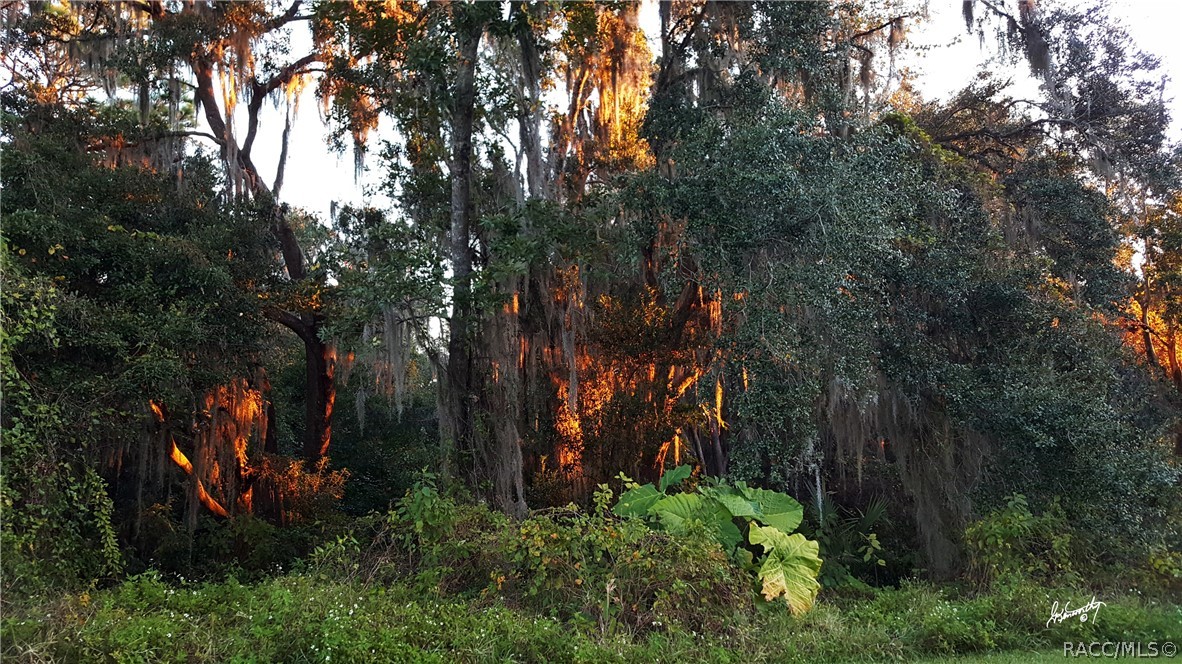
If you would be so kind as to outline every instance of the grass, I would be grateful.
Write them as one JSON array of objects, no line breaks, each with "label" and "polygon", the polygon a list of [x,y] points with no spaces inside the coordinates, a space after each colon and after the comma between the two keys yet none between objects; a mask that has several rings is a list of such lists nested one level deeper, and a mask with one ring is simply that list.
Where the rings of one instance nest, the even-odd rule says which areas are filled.
[{"label": "grass", "polygon": [[[1009,575],[985,592],[962,586],[905,582],[897,588],[823,591],[812,610],[796,618],[783,604],[758,601],[753,577],[727,557],[708,533],[673,535],[654,531],[639,521],[569,510],[541,513],[515,524],[483,507],[457,505],[433,490],[423,489],[408,495],[396,512],[359,519],[351,533],[325,542],[291,571],[240,584],[233,576],[217,582],[166,581],[157,571],[135,576],[106,589],[32,596],[6,592],[0,616],[0,660],[7,662],[475,662],[717,662],[721,663],[868,662],[1061,662],[1063,642],[1124,641],[1182,641],[1182,608],[1175,599],[1143,596],[1128,582],[1122,591],[1078,587],[1078,576],[1031,582],[1027,577]],[[1095,593],[1104,604],[1089,620],[1047,625],[1055,601],[1080,606]]]},{"label": "grass", "polygon": [[112,589],[28,600],[6,606],[0,630],[4,662],[505,662],[824,662],[891,661],[1003,663],[1061,661],[1061,640],[1149,639],[1182,641],[1182,607],[1130,598],[1112,598],[1092,628],[1076,624],[1050,630],[1028,621],[1042,622],[1044,589],[1018,588],[988,595],[962,596],[948,589],[918,584],[854,599],[826,598],[812,612],[797,620],[778,607],[767,607],[729,633],[708,635],[658,626],[648,630],[610,629],[585,617],[555,618],[508,605],[491,593],[464,598],[450,597],[406,583],[373,588],[304,574],[291,574],[248,585],[235,582],[172,585],[153,575],[137,576]]},{"label": "grass", "polygon": [[958,656],[952,657],[946,656],[916,660],[918,664],[942,664],[954,662],[958,664],[1036,664],[1048,662],[1064,662],[1064,655],[1060,652],[1014,651],[1008,652]]}]

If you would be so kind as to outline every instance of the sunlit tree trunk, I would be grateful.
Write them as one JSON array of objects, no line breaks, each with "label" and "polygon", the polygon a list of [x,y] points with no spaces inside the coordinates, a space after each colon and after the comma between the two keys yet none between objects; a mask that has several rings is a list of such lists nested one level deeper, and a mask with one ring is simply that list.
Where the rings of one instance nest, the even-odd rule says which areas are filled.
[{"label": "sunlit tree trunk", "polygon": [[306,412],[305,416],[307,428],[304,446],[304,457],[312,463],[327,454],[331,441],[333,408],[335,400],[335,385],[334,378],[336,357],[334,348],[314,336],[310,339],[305,339],[306,367]]}]

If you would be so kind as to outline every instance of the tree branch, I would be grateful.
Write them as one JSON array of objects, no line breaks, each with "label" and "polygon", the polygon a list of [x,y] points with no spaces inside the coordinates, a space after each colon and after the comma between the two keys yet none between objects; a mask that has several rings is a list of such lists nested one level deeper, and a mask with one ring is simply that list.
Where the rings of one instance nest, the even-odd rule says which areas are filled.
[{"label": "tree branch", "polygon": [[889,27],[896,22],[906,18],[912,18],[918,16],[915,12],[894,17],[879,25],[864,31],[856,33],[851,36],[851,41],[863,37],[868,36],[874,33]]},{"label": "tree branch", "polygon": [[283,26],[292,21],[311,17],[300,17],[296,15],[304,0],[295,0],[289,8],[282,15],[272,18],[264,24],[264,32],[268,32]]},{"label": "tree branch", "polygon": [[289,64],[264,83],[254,79],[252,83],[251,99],[248,105],[248,125],[247,134],[242,146],[241,154],[249,158],[256,138],[258,126],[258,116],[265,98],[280,87],[287,84],[294,77],[302,73],[304,68],[313,63],[320,61],[320,53],[310,53]]},{"label": "tree branch", "polygon": [[303,339],[307,339],[308,335],[313,333],[309,325],[299,316],[273,305],[265,305],[262,311],[265,317],[290,329]]},{"label": "tree branch", "polygon": [[282,133],[281,144],[281,150],[277,167],[276,176],[272,189],[273,196],[278,199],[283,185],[286,165],[289,149],[289,144],[291,129],[291,111],[289,107],[285,120],[285,125]]}]

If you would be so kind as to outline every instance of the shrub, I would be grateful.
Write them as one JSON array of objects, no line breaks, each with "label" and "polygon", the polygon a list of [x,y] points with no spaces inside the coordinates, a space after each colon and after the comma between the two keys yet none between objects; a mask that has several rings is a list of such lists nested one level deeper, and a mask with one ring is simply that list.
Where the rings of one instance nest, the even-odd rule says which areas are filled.
[{"label": "shrub", "polygon": [[965,531],[965,540],[970,558],[970,570],[974,579],[985,584],[1012,577],[1023,577],[1048,582],[1059,581],[1070,582],[1078,578],[1072,564],[1072,530],[1056,498],[1040,516],[1032,513],[1023,494],[1015,494],[1008,499],[1007,506],[970,525]]},{"label": "shrub", "polygon": [[22,363],[26,355],[51,355],[61,346],[59,308],[68,298],[47,280],[30,274],[13,259],[13,249],[0,237],[0,270],[6,278],[0,293],[0,393],[4,394],[0,436],[0,507],[3,511],[4,528],[0,536],[0,556],[4,561],[0,594],[27,593],[45,587],[68,587],[119,574],[123,564],[112,519],[114,508],[104,481],[92,464],[91,428],[112,413],[102,409],[79,412],[53,396],[29,377],[37,374]]},{"label": "shrub", "polygon": [[612,495],[602,488],[595,511],[588,513],[573,506],[543,510],[516,524],[483,506],[460,505],[435,489],[433,478],[426,477],[416,484],[386,517],[368,517],[354,534],[319,548],[313,558],[312,571],[327,578],[360,582],[369,585],[409,580],[427,596],[461,595],[483,604],[501,602],[552,617],[591,625],[604,636],[623,630],[639,632],[676,628],[698,631],[727,631],[749,616],[754,603],[743,570],[732,562],[706,530],[693,530],[677,535],[655,531],[640,521],[617,518],[605,508]]},{"label": "shrub", "polygon": [[698,485],[693,492],[672,494],[666,492],[691,476],[690,466],[679,466],[662,474],[659,489],[651,484],[639,485],[621,474],[627,490],[613,509],[619,515],[642,520],[651,527],[675,535],[705,530],[735,560],[758,576],[765,600],[783,598],[793,614],[802,614],[812,607],[820,587],[816,579],[822,566],[817,543],[793,532],[803,520],[803,506],[787,494],[748,486],[741,481],[731,485],[721,481]]},{"label": "shrub", "polygon": [[329,470],[329,458],[323,458],[309,467],[304,460],[269,454],[264,455],[255,470],[257,484],[268,489],[264,491],[274,504],[264,506],[264,511],[274,512],[273,517],[282,522],[314,521],[336,516],[338,505],[344,494],[346,481],[350,475],[348,470]]},{"label": "shrub", "polygon": [[814,537],[818,542],[823,564],[819,579],[822,586],[828,588],[867,589],[865,579],[876,580],[880,569],[888,565],[877,530],[879,526],[889,523],[885,500],[872,499],[864,511],[847,510],[838,507],[829,495],[823,494],[817,497],[812,516],[815,520]]}]

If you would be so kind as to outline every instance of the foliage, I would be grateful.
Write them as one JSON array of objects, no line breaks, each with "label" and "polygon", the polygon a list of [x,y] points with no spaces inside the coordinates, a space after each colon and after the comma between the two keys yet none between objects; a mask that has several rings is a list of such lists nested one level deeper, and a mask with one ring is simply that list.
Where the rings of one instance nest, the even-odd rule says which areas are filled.
[{"label": "foliage", "polygon": [[[276,277],[277,260],[267,249],[267,206],[242,205],[218,196],[218,179],[209,160],[198,153],[172,163],[185,177],[122,151],[122,146],[154,144],[157,126],[142,127],[126,107],[89,101],[67,106],[42,105],[7,91],[4,97],[5,168],[3,175],[5,326],[18,334],[5,344],[4,478],[7,545],[13,542],[12,561],[50,559],[46,579],[86,581],[116,572],[125,553],[132,571],[154,558],[167,570],[192,574],[203,558],[200,544],[195,561],[192,541],[197,511],[183,517],[188,481],[168,457],[170,439],[154,434],[151,401],[184,446],[200,424],[193,419],[210,391],[236,377],[253,374],[266,350],[261,298]],[[227,533],[234,546],[208,549],[214,557],[251,547],[272,548],[265,532],[256,543],[244,544],[251,522],[206,529],[206,533]],[[290,485],[295,510],[314,488],[294,481],[307,475],[260,467],[253,480]],[[248,567],[272,565],[245,553],[235,557]],[[21,332],[20,320],[39,321],[40,329]],[[282,555],[261,557],[290,560],[300,552],[298,547]],[[206,572],[225,568],[229,559],[209,563]]]},{"label": "foliage", "polygon": [[1047,618],[1053,601],[1086,604],[1091,594],[1025,584],[1000,586],[988,594],[962,595],[951,589],[913,583],[863,599],[823,604],[799,619],[783,611],[766,612],[721,634],[674,630],[603,635],[594,624],[543,617],[507,602],[426,596],[417,587],[400,583],[372,587],[292,574],[248,585],[237,582],[169,584],[155,574],[144,574],[106,590],[93,590],[7,607],[0,625],[4,661],[225,662],[229,661],[598,662],[706,661],[711,662],[885,662],[974,653],[1013,653],[984,661],[1038,662],[1031,652],[1044,650],[1061,659],[1063,641],[1179,641],[1182,607],[1107,593],[1094,621],[1070,620],[1047,629]]},{"label": "foliage", "polygon": [[848,619],[873,625],[903,644],[926,652],[957,653],[1005,649],[1030,649],[1040,645],[1060,647],[1063,641],[1122,640],[1168,640],[1178,633],[1177,607],[1138,599],[1134,596],[1120,598],[1103,594],[1096,597],[1108,604],[1099,608],[1094,620],[1084,622],[1074,619],[1056,623],[1048,622],[1054,602],[1075,607],[1087,604],[1092,597],[1091,593],[1054,585],[1037,585],[1027,582],[1000,584],[990,593],[964,595],[953,590],[912,583],[902,585],[899,589],[879,592],[872,600],[854,605],[847,613]]},{"label": "foliage", "polygon": [[[721,332],[710,369],[728,388],[728,430],[722,433],[733,476],[779,488],[800,482],[819,470],[833,483],[837,468],[861,467],[868,456],[896,464],[931,572],[951,576],[960,568],[959,538],[978,500],[988,506],[1014,491],[1044,499],[1061,494],[1068,514],[1109,539],[1109,551],[1122,541],[1142,553],[1167,522],[1165,507],[1178,489],[1163,440],[1172,416],[1120,345],[1119,332],[1106,322],[1128,282],[1112,269],[1118,246],[1106,215],[1111,211],[1082,168],[1050,151],[1031,155],[1009,180],[984,176],[977,164],[942,146],[905,116],[889,116],[845,139],[809,129],[815,121],[780,102],[762,98],[727,115],[700,118],[669,151],[679,173],[675,178],[639,176],[629,183],[638,228],[655,233],[667,217],[682,220],[685,236],[669,248],[660,286],[668,300],[676,298],[686,270],[719,298]],[[1120,519],[1104,513],[1119,504]]]},{"label": "foliage", "polygon": [[[1154,63],[1099,9],[1010,0],[964,5],[969,30],[999,29],[1002,63],[1025,59],[1043,87],[1038,99],[1014,99],[1009,85],[987,73],[943,104],[921,100],[893,61],[912,16],[896,3],[659,2],[661,58],[653,59],[635,3],[254,2],[5,3],[3,117],[0,362],[4,591],[113,580],[121,571],[260,579],[314,550],[301,576],[261,584],[277,596],[322,586],[372,597],[384,585],[410,588],[449,610],[509,605],[496,629],[517,628],[518,609],[599,633],[593,656],[618,637],[683,638],[685,630],[736,636],[758,621],[747,581],[790,607],[767,621],[865,620],[882,657],[1016,645],[1033,631],[1040,601],[1034,585],[1076,585],[1090,577],[1176,588],[1182,575],[1178,454],[1182,454],[1181,168]],[[253,162],[263,102],[285,96],[284,155],[305,77],[313,75],[338,148],[351,135],[359,171],[379,121],[392,121],[396,136],[378,154],[389,208],[335,204],[329,225],[282,204],[282,167],[269,188]],[[63,657],[164,657],[153,603],[168,604],[169,588],[149,574],[105,594],[98,627]],[[894,479],[880,494],[909,510],[924,572],[950,578],[969,568],[979,595],[913,585],[877,593],[864,582],[897,582],[913,559],[882,541],[883,503],[841,514],[826,495],[861,493],[868,462]],[[248,412],[273,435],[242,434],[236,418],[220,449],[180,460],[223,414],[201,404],[214,388],[253,375]],[[559,632],[527,629],[529,658],[590,656],[541,644]],[[816,602],[820,584],[867,600],[841,615]],[[347,633],[302,626],[295,643],[338,648]],[[799,532],[805,509],[785,492],[817,491],[814,536]],[[210,498],[196,469],[243,490],[222,504]],[[335,431],[334,459],[305,464],[282,457],[303,436],[306,457],[321,458]],[[621,470],[638,478],[615,503],[602,482]],[[1161,618],[1113,602],[1113,625]],[[242,599],[230,582],[209,592],[217,612]],[[243,643],[184,652],[184,657],[243,656]],[[437,645],[397,640],[379,644],[390,658]],[[457,481],[518,521],[461,498]],[[292,59],[290,43],[307,28],[312,52]],[[1045,633],[1104,637],[1107,625]],[[596,503],[528,512],[526,502],[561,505],[572,499]],[[378,510],[347,533],[342,509],[355,514]],[[514,657],[518,643],[470,656]],[[448,632],[439,648],[474,644]],[[892,75],[875,77],[875,64],[890,58]],[[114,624],[123,609],[150,617]],[[296,656],[278,642],[270,658]],[[414,483],[413,469],[440,468]]]},{"label": "foliage", "polygon": [[282,500],[283,519],[289,522],[310,521],[328,518],[338,513],[336,507],[344,494],[346,484],[350,474],[348,470],[332,470],[326,457],[312,464],[304,460],[294,460],[288,457],[266,455],[257,468],[258,477],[266,483],[275,486]]},{"label": "foliage", "polygon": [[[332,469],[348,469],[349,475],[339,507],[348,514],[359,516],[375,511],[385,511],[415,483],[418,472],[425,467],[438,467],[439,448],[434,391],[426,358],[415,355],[408,368],[408,383],[400,412],[391,394],[379,388],[373,391],[373,379],[366,367],[354,366],[348,380],[340,382],[334,410]],[[301,398],[297,393],[288,403],[298,407]]]},{"label": "foliage", "polygon": [[60,345],[58,310],[63,295],[45,278],[28,274],[15,260],[7,243],[0,240],[0,264],[5,284],[0,295],[0,390],[4,394],[2,449],[3,471],[0,475],[0,502],[5,524],[0,555],[4,558],[2,592],[29,593],[43,584],[73,584],[119,573],[123,563],[112,518],[113,506],[101,477],[88,462],[89,441],[70,426],[69,414],[28,377],[29,368],[17,364],[23,355],[54,350]]},{"label": "foliage", "polygon": [[783,596],[792,612],[798,615],[808,611],[812,606],[820,587],[816,580],[821,567],[817,543],[807,539],[801,534],[786,535],[777,528],[770,526],[760,526],[752,524],[749,530],[749,542],[762,546],[766,555],[759,569],[763,595],[769,602]]},{"label": "foliage", "polygon": [[819,545],[821,556],[824,562],[819,579],[822,586],[827,588],[852,587],[865,588],[867,582],[877,580],[881,568],[888,566],[877,529],[888,522],[886,503],[881,499],[873,499],[863,511],[850,513],[839,508],[830,495],[817,496],[813,517],[817,520],[813,534]]},{"label": "foliage", "polygon": [[233,519],[222,520],[202,515],[192,531],[177,523],[167,505],[154,505],[144,519],[136,549],[128,552],[127,573],[157,573],[168,579],[202,582],[216,582],[231,578],[247,581],[258,581],[301,566],[303,560],[319,546],[348,529],[339,519],[330,517],[322,520],[305,521],[279,526],[251,514],[239,515]]},{"label": "foliage", "polygon": [[[323,543],[349,530],[350,522],[339,508],[348,473],[329,469],[327,458],[308,469],[303,461],[280,456],[264,455],[253,469],[257,487],[275,487],[277,502],[275,512],[259,515],[248,512],[226,519],[202,514],[191,527],[186,524],[175,500],[151,505],[139,516],[139,530],[125,549],[128,574],[155,571],[169,577],[208,581],[224,579],[231,576],[244,580],[256,580],[293,568]],[[271,499],[259,490],[255,500]]]},{"label": "foliage", "polygon": [[[820,587],[816,580],[822,566],[817,544],[798,533],[790,535],[801,523],[804,508],[787,494],[747,486],[741,481],[732,486],[722,482],[697,486],[695,492],[671,494],[666,492],[691,476],[690,466],[679,466],[666,471],[660,479],[659,489],[650,484],[639,485],[622,476],[628,489],[620,498],[613,510],[619,516],[643,519],[651,526],[674,535],[685,535],[703,527],[715,537],[726,552],[756,571],[762,585],[761,593],[768,602],[783,597],[792,613],[801,615],[812,607]],[[739,548],[745,541],[752,548]]]},{"label": "foliage", "polygon": [[516,524],[485,507],[464,506],[436,490],[429,475],[422,478],[386,517],[372,516],[353,534],[322,546],[313,558],[310,569],[327,578],[380,584],[411,581],[427,595],[437,597],[453,595],[529,608],[543,615],[594,626],[601,634],[674,630],[719,631],[748,613],[753,603],[742,572],[706,533],[667,534],[653,531],[639,521],[617,519],[606,510],[611,494],[601,494],[600,507],[590,514],[572,507],[541,511]]},{"label": "foliage", "polygon": [[294,576],[247,587],[232,581],[223,584],[170,586],[150,575],[134,578],[114,592],[99,594],[83,603],[76,598],[59,608],[57,618],[76,625],[57,632],[55,641],[38,641],[38,626],[26,618],[6,617],[4,623],[5,660],[26,651],[28,657],[48,656],[67,661],[167,662],[218,661],[380,661],[425,662],[517,660],[533,662],[614,660],[611,647],[599,645],[585,634],[568,632],[559,622],[525,615],[503,607],[490,608],[422,597],[411,587],[367,588]]},{"label": "foliage", "polygon": [[1071,527],[1058,500],[1053,501],[1042,514],[1036,516],[1031,512],[1025,495],[1015,494],[1009,498],[1005,507],[970,525],[965,532],[965,539],[969,552],[971,568],[975,577],[986,584],[1018,577],[1026,578],[1045,583],[1069,583],[1080,578],[1072,563],[1074,550]]},{"label": "foliage", "polygon": [[[79,149],[79,141],[106,142],[118,134],[125,113],[92,105],[74,109],[23,106],[6,98],[5,132],[13,137],[13,149],[6,150],[5,237],[23,268],[50,279],[63,294],[61,342],[55,356],[26,356],[25,362],[42,362],[38,376],[48,386],[65,381],[59,374],[67,370],[74,391],[114,394],[100,404],[128,408],[134,397],[158,399],[177,408],[234,372],[236,364],[257,348],[261,319],[257,295],[245,287],[249,282],[259,287],[273,275],[274,261],[262,247],[267,229],[260,210],[237,208],[216,197],[217,180],[207,159],[194,158],[185,163],[186,181],[182,187],[170,175],[133,163],[110,169],[98,156]],[[35,134],[11,114],[22,109],[39,123]]]}]

